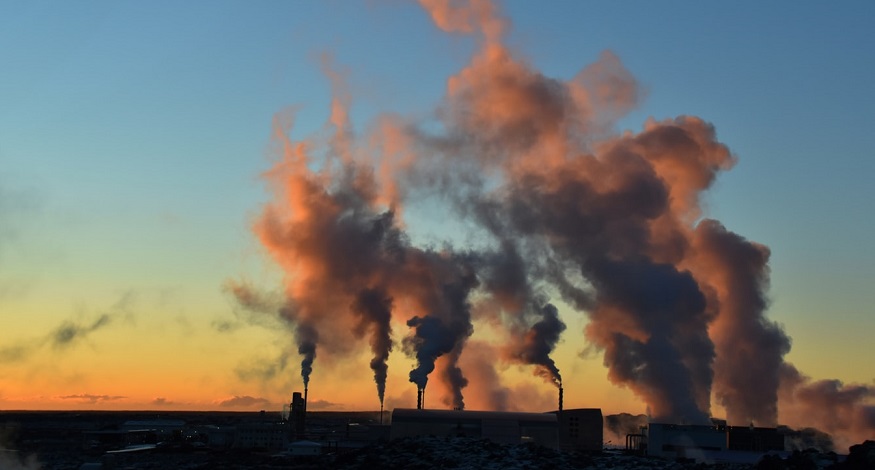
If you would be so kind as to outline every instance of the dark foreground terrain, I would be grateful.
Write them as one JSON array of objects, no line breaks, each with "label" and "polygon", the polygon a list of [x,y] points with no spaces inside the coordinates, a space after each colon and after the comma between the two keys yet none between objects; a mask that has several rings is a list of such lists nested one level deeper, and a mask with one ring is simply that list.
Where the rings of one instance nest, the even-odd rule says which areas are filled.
[{"label": "dark foreground terrain", "polygon": [[[313,413],[307,424],[322,432],[313,440],[322,441],[328,451],[317,456],[294,456],[282,449],[236,449],[229,446],[207,446],[193,430],[209,427],[241,426],[273,419],[261,413],[156,413],[42,412],[0,412],[0,470],[40,469],[55,470],[100,468],[105,469],[277,469],[289,468],[310,469],[490,469],[503,470],[526,469],[688,469],[692,470],[719,469],[875,469],[875,442],[870,441],[854,447],[847,459],[832,453],[808,451],[766,456],[755,462],[746,463],[678,461],[627,455],[616,450],[592,454],[564,452],[528,444],[505,445],[469,438],[407,438],[388,441],[378,432],[364,432],[366,437],[350,446],[331,447],[330,442],[349,442],[350,429],[379,424],[379,416],[373,413]],[[90,445],[88,435],[118,429],[126,422],[151,419],[186,421],[186,429],[138,451],[126,452]]]}]

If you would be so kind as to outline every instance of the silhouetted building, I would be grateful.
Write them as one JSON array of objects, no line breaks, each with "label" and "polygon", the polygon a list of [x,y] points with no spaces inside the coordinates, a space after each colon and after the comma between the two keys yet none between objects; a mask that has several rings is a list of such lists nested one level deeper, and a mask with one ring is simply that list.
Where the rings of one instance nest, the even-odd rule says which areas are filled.
[{"label": "silhouetted building", "polygon": [[127,431],[149,431],[153,432],[158,436],[159,440],[164,440],[169,438],[176,433],[180,433],[187,423],[183,420],[161,419],[155,419],[153,420],[132,420],[126,421],[121,425],[121,429]]},{"label": "silhouetted building", "polygon": [[317,456],[322,454],[323,446],[322,444],[314,441],[301,440],[292,443],[288,445],[288,450],[291,455],[300,456]]},{"label": "silhouetted building", "polygon": [[727,428],[728,434],[728,442],[730,450],[761,452],[775,451],[781,451],[785,450],[785,437],[775,428],[770,428],[738,426],[731,426]]},{"label": "silhouetted building", "polygon": [[647,430],[647,455],[669,458],[694,458],[698,460],[705,452],[719,452],[728,449],[726,427],[713,425],[681,425],[662,423],[649,423]]},{"label": "silhouetted building", "polygon": [[306,402],[300,392],[293,392],[292,401],[290,405],[289,422],[291,426],[291,440],[298,440],[303,439],[305,435],[306,409]]},{"label": "silhouetted building", "polygon": [[470,437],[488,439],[496,443],[513,444],[524,442],[531,442],[548,447],[558,448],[558,419],[554,413],[531,413],[451,410],[403,409],[396,408],[392,413],[391,439],[416,436],[463,437]]},{"label": "silhouetted building", "polygon": [[266,422],[262,423],[247,423],[236,425],[236,433],[233,447],[237,449],[283,449],[287,441],[286,424],[278,422]]},{"label": "silhouetted building", "polygon": [[559,448],[563,450],[593,452],[602,450],[603,442],[603,418],[601,409],[594,408],[590,409],[579,409],[561,410],[557,412],[558,426]]}]

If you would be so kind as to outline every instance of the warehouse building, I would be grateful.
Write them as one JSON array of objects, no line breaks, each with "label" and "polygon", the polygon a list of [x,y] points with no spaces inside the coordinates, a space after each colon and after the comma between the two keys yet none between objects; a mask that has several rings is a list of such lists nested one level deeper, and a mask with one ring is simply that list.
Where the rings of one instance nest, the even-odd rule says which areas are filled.
[{"label": "warehouse building", "polygon": [[556,448],[558,443],[558,422],[556,414],[509,412],[415,409],[406,409],[396,408],[392,413],[392,422],[390,434],[391,439],[418,436],[459,437],[470,437],[488,439],[494,442],[505,444],[514,444],[524,442],[531,442],[550,447]]},{"label": "warehouse building", "polygon": [[602,450],[603,442],[603,418],[601,409],[595,408],[585,408],[583,409],[575,409],[563,410],[556,412],[559,427],[558,432],[559,446],[560,450],[571,451],[597,452]]}]

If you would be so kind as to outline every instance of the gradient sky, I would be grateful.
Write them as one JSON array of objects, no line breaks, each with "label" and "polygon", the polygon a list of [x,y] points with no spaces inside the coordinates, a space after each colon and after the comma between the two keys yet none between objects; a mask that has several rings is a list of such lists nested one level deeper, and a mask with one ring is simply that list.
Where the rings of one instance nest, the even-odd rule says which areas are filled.
[{"label": "gradient sky", "polygon": [[[467,63],[476,46],[474,38],[444,34],[415,3],[398,1],[194,2],[0,2],[0,409],[278,409],[301,384],[294,364],[278,375],[276,359],[293,342],[291,332],[281,324],[240,311],[222,285],[242,278],[268,291],[280,291],[280,276],[250,230],[269,194],[259,176],[271,166],[271,121],[276,113],[295,105],[299,116],[292,136],[301,137],[323,129],[330,109],[329,82],[320,69],[319,55],[333,53],[335,64],[348,72],[354,125],[361,131],[381,112],[424,117],[441,101],[447,78]],[[873,216],[875,161],[875,59],[875,3],[868,1],[820,2],[548,2],[508,1],[499,3],[512,24],[508,44],[548,76],[567,79],[607,49],[616,53],[647,91],[641,106],[621,122],[620,129],[640,130],[645,120],[694,114],[710,122],[739,160],[706,197],[707,213],[737,233],[772,248],[769,317],[782,324],[794,342],[787,359],[809,376],[870,384],[875,380],[875,311],[875,220]],[[628,391],[610,385],[598,354],[582,357],[584,316],[562,311],[568,327],[555,358],[566,379],[566,407],[600,406],[607,412],[644,412],[644,406]],[[364,349],[360,358],[334,364],[317,363],[310,392],[315,405],[328,409],[373,409],[378,407]],[[405,376],[414,362],[397,350],[391,359],[386,406],[413,406],[416,392]],[[553,406],[553,391],[527,370],[513,366],[502,372],[507,382],[532,395],[532,408]],[[428,240],[445,238],[431,213],[409,214],[414,239]]]}]

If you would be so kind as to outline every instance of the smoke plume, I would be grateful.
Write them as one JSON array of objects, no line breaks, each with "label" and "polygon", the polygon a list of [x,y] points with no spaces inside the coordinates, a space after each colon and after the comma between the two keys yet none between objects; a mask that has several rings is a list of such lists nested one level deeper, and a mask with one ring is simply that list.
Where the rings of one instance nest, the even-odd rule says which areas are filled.
[{"label": "smoke plume", "polygon": [[875,396],[875,387],[863,384],[845,384],[837,380],[813,380],[798,371],[792,364],[784,363],[780,369],[780,415],[783,423],[798,428],[814,425],[818,430],[826,432],[833,436],[837,449],[843,451],[853,444],[875,437],[875,405],[872,400]]},{"label": "smoke plume", "polygon": [[27,360],[45,347],[49,347],[56,354],[63,353],[89,338],[94,333],[110,326],[119,319],[134,318],[131,309],[135,296],[133,292],[128,291],[122,294],[119,299],[101,313],[86,321],[71,318],[65,319],[51,329],[45,336],[26,339],[20,339],[13,345],[0,345],[0,363],[15,363]]},{"label": "smoke plume", "polygon": [[776,426],[778,417],[777,408],[779,377],[784,355],[790,350],[790,340],[779,326],[765,317],[769,250],[764,246],[750,242],[726,229],[716,220],[704,220],[698,224],[693,235],[694,255],[693,268],[702,285],[707,287],[712,308],[720,312],[709,329],[717,352],[714,367],[716,396],[726,410],[728,422],[736,424],[753,423],[760,426]]},{"label": "smoke plume", "polygon": [[[708,424],[713,393],[732,424],[775,425],[780,406],[832,403],[847,424],[824,427],[837,433],[866,427],[872,414],[863,401],[871,390],[805,380],[784,359],[791,342],[780,326],[766,318],[769,249],[728,230],[717,221],[704,218],[700,201],[722,172],[731,169],[737,160],[708,121],[692,116],[647,121],[640,132],[616,132],[616,123],[642,100],[638,83],[615,54],[607,52],[569,79],[547,77],[503,43],[510,24],[489,0],[420,0],[437,27],[450,33],[471,34],[480,45],[468,64],[448,79],[445,94],[432,116],[422,121],[385,115],[363,135],[357,135],[350,119],[351,96],[346,89],[347,73],[337,73],[329,58],[322,61],[334,93],[330,118],[322,135],[294,142],[289,136],[294,113],[278,115],[274,135],[279,158],[264,176],[274,195],[253,228],[271,257],[283,269],[285,301],[279,314],[295,327],[304,383],[309,381],[317,356],[353,356],[367,341],[379,399],[383,401],[393,332],[407,328],[402,350],[415,362],[408,379],[422,391],[430,380],[439,380],[447,405],[464,408],[465,363],[481,368],[490,361],[466,357],[499,349],[502,361],[535,366],[536,374],[557,385],[562,380],[552,354],[565,328],[557,306],[567,305],[589,319],[583,333],[589,349],[602,353],[609,380],[629,389],[647,404],[652,420]],[[446,238],[439,248],[412,243],[404,213],[419,204],[442,205],[457,218],[445,224]],[[497,329],[506,344],[466,349],[469,339],[476,344],[473,317]],[[491,378],[485,386],[500,396],[500,407],[515,408],[508,391]],[[449,242],[460,238],[477,242],[461,247]]]},{"label": "smoke plume", "polygon": [[511,345],[513,358],[521,363],[537,365],[535,373],[556,386],[561,386],[562,380],[559,370],[550,356],[559,340],[561,333],[567,328],[559,317],[557,308],[551,304],[547,304],[539,311],[540,317],[525,334],[520,342],[516,342]]},{"label": "smoke plume", "polygon": [[381,405],[384,401],[388,367],[386,362],[392,349],[391,330],[391,306],[392,300],[387,295],[384,289],[365,289],[359,293],[352,308],[360,317],[360,322],[356,328],[357,337],[361,337],[371,328],[370,346],[374,356],[370,363],[370,367],[374,372],[374,378],[376,383],[378,395]]}]

